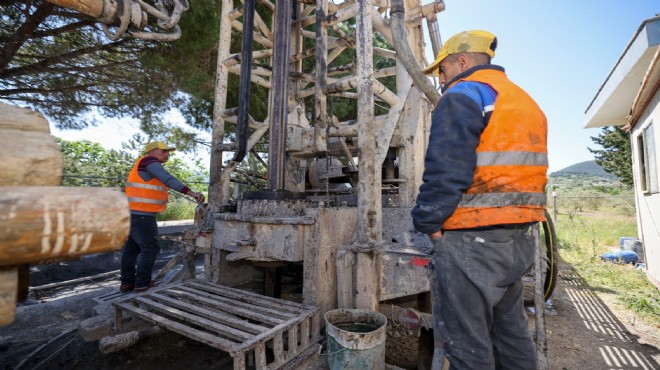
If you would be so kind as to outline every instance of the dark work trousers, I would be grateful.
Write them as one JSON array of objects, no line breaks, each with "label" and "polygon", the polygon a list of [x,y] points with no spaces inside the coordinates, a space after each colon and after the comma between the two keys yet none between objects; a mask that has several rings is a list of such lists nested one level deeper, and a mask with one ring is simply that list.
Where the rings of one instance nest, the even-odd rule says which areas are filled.
[{"label": "dark work trousers", "polygon": [[121,284],[128,284],[134,283],[136,288],[146,287],[151,282],[153,266],[160,249],[158,241],[158,228],[155,216],[135,215],[131,214],[130,235],[123,248],[121,260]]},{"label": "dark work trousers", "polygon": [[534,245],[530,225],[508,226],[479,230],[447,230],[440,239],[434,240],[433,262],[435,274],[431,289],[434,320],[434,330],[436,346],[444,344],[445,353],[451,365],[450,369],[462,370],[519,369],[536,370],[536,354],[528,327],[522,296],[523,289],[521,277],[532,265],[534,256]]}]

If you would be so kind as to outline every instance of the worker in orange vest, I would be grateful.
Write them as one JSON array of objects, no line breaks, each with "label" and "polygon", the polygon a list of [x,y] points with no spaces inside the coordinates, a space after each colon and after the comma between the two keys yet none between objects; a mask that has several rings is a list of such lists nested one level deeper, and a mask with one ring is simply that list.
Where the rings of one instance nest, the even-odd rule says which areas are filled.
[{"label": "worker in orange vest", "polygon": [[164,211],[168,200],[168,192],[170,188],[192,197],[199,203],[203,203],[205,199],[204,195],[190,189],[165,170],[162,165],[169,159],[170,152],[176,150],[160,141],[147,143],[144,150],[145,155],[137,160],[129,174],[125,186],[125,190],[129,203],[131,218],[130,234],[122,250],[121,263],[121,279],[120,292],[124,293],[132,291],[143,292],[154,286],[151,280],[153,267],[159,250],[158,233],[156,218],[157,213]]},{"label": "worker in orange vest", "polygon": [[536,369],[536,359],[522,300],[522,274],[531,267],[535,251],[530,226],[545,219],[547,156],[547,122],[544,113],[528,94],[508,79],[503,68],[489,63],[495,54],[498,39],[489,32],[476,30],[462,32],[452,37],[443,45],[434,62],[422,71],[426,74],[438,76],[444,93],[433,112],[423,180],[412,216],[415,229],[430,236],[433,244],[432,260],[435,273],[431,289],[434,320],[435,347],[433,368],[439,368],[441,359],[445,354],[453,369]]}]

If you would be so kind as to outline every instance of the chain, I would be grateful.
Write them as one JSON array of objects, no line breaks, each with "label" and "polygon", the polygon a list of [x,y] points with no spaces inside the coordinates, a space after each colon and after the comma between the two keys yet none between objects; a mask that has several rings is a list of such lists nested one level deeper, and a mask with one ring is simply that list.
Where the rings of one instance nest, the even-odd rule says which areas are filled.
[{"label": "chain", "polygon": [[132,37],[146,40],[163,41],[170,41],[178,39],[181,34],[180,27],[176,24],[180,21],[181,14],[189,8],[188,0],[157,0],[154,6],[148,4],[141,0],[134,0],[140,7],[141,11],[158,18],[158,26],[164,29],[173,29],[172,33],[161,33],[130,30],[132,7],[133,4],[131,0],[120,0],[118,7],[122,13],[119,16],[120,25],[115,32],[111,32],[108,26],[104,24],[103,29],[105,34],[111,41],[115,41],[127,32]]}]

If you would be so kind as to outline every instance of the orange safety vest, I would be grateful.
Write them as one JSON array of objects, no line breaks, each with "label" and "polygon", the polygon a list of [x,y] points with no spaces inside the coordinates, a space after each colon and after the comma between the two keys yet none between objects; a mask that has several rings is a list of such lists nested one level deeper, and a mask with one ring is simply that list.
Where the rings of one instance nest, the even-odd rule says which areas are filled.
[{"label": "orange safety vest", "polygon": [[546,174],[548,166],[547,149],[547,121],[543,112],[529,95],[508,79],[502,71],[486,69],[477,71],[460,81],[473,81],[487,84],[497,92],[497,96],[489,123],[482,133],[477,149],[477,163],[472,184],[463,195],[457,209],[443,224],[443,229],[461,229],[506,224],[518,224],[545,220],[544,212],[547,201],[545,190],[547,179]]},{"label": "orange safety vest", "polygon": [[129,206],[130,210],[155,213],[164,211],[168,200],[168,187],[163,184],[160,180],[156,178],[146,181],[141,178],[138,173],[138,166],[140,162],[144,157],[140,157],[136,162],[129,174],[125,187],[125,192],[129,202]]}]

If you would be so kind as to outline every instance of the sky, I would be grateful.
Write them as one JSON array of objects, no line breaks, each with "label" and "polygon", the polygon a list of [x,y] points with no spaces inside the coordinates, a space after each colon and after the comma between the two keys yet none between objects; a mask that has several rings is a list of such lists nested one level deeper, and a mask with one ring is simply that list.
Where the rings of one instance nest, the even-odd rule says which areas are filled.
[{"label": "sky", "polygon": [[[442,41],[461,31],[472,29],[482,29],[494,33],[498,39],[498,45],[493,63],[504,67],[510,79],[527,91],[537,102],[548,118],[549,132],[549,173],[554,172],[580,162],[593,160],[595,156],[586,148],[601,149],[589,138],[600,134],[601,128],[584,129],[585,121],[584,112],[638,28],[642,21],[660,13],[660,0],[590,0],[566,0],[544,1],[522,0],[445,0],[446,11],[437,14]],[[121,149],[121,142],[127,140],[135,131],[138,121],[122,120],[110,120],[98,127],[86,129],[78,132],[55,130],[51,123],[51,133],[67,140],[87,139],[98,142],[108,149]],[[427,42],[429,63],[432,57],[431,44]]]}]

